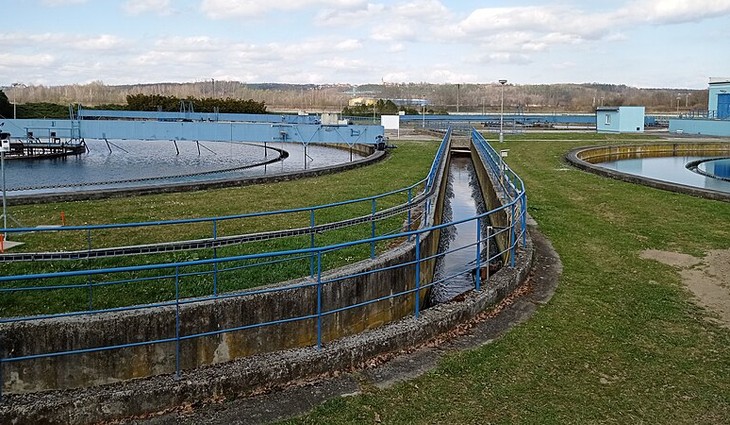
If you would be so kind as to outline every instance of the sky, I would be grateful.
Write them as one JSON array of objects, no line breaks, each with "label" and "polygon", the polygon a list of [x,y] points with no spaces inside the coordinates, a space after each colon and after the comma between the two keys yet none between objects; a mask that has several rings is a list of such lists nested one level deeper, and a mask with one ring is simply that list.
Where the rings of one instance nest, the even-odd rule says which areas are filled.
[{"label": "sky", "polygon": [[503,78],[514,84],[572,83],[601,83],[660,88],[706,88],[709,77],[730,77],[730,60],[727,43],[730,20],[730,0],[497,1],[395,0],[89,0],[0,0],[0,87],[15,83],[53,85],[99,82],[109,85],[165,82],[194,82],[214,79],[256,83],[269,82],[302,84],[435,83],[491,83]]}]

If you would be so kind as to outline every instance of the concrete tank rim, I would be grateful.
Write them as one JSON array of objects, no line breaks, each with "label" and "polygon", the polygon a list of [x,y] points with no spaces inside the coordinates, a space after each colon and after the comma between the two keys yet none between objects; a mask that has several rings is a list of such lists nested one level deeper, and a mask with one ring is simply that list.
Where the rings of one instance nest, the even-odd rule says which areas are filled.
[{"label": "concrete tank rim", "polygon": [[[719,145],[725,147],[730,151],[730,141],[704,142],[706,141],[687,141],[685,142],[670,142],[615,145],[584,146],[572,149],[564,155],[565,160],[574,167],[587,172],[601,176],[631,183],[643,185],[658,189],[684,194],[707,199],[730,202],[730,194],[728,193],[681,184],[668,182],[647,177],[633,175],[601,167],[586,160],[581,158],[581,154],[600,149],[624,149],[639,148],[653,146],[673,146],[679,144],[710,145]],[[676,155],[665,155],[668,157]]]},{"label": "concrete tank rim", "polygon": [[386,157],[388,151],[378,151],[373,149],[372,153],[365,157],[349,162],[327,166],[317,167],[306,170],[297,170],[271,174],[264,176],[243,177],[226,179],[213,179],[204,181],[185,183],[173,183],[153,185],[142,187],[137,187],[94,190],[53,194],[44,194],[12,196],[8,198],[14,205],[18,205],[105,199],[118,197],[193,191],[271,183],[282,181],[311,177],[345,171],[378,162]]},{"label": "concrete tank rim", "polygon": [[[0,407],[0,418],[6,415],[24,417],[29,423],[41,418],[48,420],[48,414],[81,423],[94,423],[149,413],[145,411],[127,412],[122,416],[109,416],[110,412],[98,406],[107,403],[118,408],[131,398],[144,394],[178,405],[192,400],[185,398],[207,396],[202,402],[208,401],[225,391],[226,385],[239,386],[248,378],[263,373],[278,378],[253,388],[233,388],[236,397],[244,397],[264,391],[277,390],[304,380],[320,379],[335,371],[346,371],[363,366],[366,361],[383,354],[394,353],[416,347],[495,306],[504,298],[501,293],[508,290],[507,296],[528,281],[534,258],[535,245],[529,231],[525,247],[518,250],[514,269],[504,268],[494,275],[495,283],[491,288],[471,293],[462,299],[424,310],[419,317],[409,316],[375,329],[349,336],[324,344],[320,351],[315,347],[303,347],[256,355],[185,371],[182,379],[176,379],[172,373],[71,390],[52,390],[39,392],[7,395]],[[302,375],[296,373],[314,365],[315,372]],[[176,406],[160,405],[158,411],[168,411]],[[51,420],[47,423],[62,423]]]}]

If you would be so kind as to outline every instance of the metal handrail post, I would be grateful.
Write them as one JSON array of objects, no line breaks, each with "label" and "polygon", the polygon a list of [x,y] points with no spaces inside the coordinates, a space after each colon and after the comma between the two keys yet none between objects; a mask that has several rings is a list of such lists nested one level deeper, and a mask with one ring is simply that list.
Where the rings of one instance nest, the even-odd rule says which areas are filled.
[{"label": "metal handrail post", "polygon": [[[218,263],[217,261],[213,263],[213,296],[218,296]],[[217,240],[217,220],[213,220],[213,241]],[[217,247],[214,243],[213,248],[213,258],[217,260]]]},{"label": "metal handrail post", "polygon": [[486,237],[487,239],[486,243],[487,257],[487,273],[485,281],[485,284],[488,284],[490,276],[491,253],[491,240],[493,228],[492,226],[487,226],[487,233]]},{"label": "metal handrail post", "polygon": [[[314,249],[315,245],[315,210],[310,208],[310,248]],[[313,253],[310,257],[310,277],[314,277],[315,270],[314,257]]]},{"label": "metal handrail post", "polygon": [[176,362],[175,373],[175,379],[179,380],[181,376],[180,367],[181,348],[180,346],[181,342],[180,337],[180,309],[179,272],[179,266],[175,266],[175,290],[176,302],[175,325],[175,337],[176,347],[175,358]]},{"label": "metal handrail post", "polygon": [[410,231],[412,226],[412,214],[411,210],[412,196],[412,190],[410,187],[408,190],[408,199],[407,203],[408,207],[407,218],[407,222],[408,228],[407,226],[407,231]]},{"label": "metal handrail post", "polygon": [[320,351],[322,347],[322,286],[321,275],[322,265],[321,256],[322,254],[320,250],[317,254],[317,347]]},{"label": "metal handrail post", "polygon": [[510,267],[513,268],[515,267],[516,241],[514,213],[515,215],[515,205],[516,204],[512,203],[510,209]]},{"label": "metal handrail post", "polygon": [[522,225],[522,243],[523,247],[526,246],[527,223],[526,194],[523,189],[521,196],[521,205],[522,215],[521,219]]},{"label": "metal handrail post", "polygon": [[476,233],[477,237],[476,244],[476,261],[475,284],[475,290],[480,292],[481,288],[481,280],[480,282],[481,274],[481,221],[478,217],[476,220]]},{"label": "metal handrail post", "polygon": [[[371,238],[376,238],[376,222],[375,218],[376,210],[376,201],[374,198],[371,202]],[[372,241],[370,245],[370,254],[371,258],[375,258],[375,241]]]},{"label": "metal handrail post", "polygon": [[416,290],[415,295],[415,317],[419,319],[420,311],[420,273],[421,263],[420,240],[420,232],[415,237],[415,257],[416,255],[415,263],[415,286]]}]

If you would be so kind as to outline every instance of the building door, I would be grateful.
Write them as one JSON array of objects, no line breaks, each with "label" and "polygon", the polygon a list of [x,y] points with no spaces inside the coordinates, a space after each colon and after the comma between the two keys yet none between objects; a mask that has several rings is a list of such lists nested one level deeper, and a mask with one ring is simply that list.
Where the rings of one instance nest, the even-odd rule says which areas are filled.
[{"label": "building door", "polygon": [[718,96],[717,117],[720,119],[726,119],[730,118],[730,94],[719,94]]}]

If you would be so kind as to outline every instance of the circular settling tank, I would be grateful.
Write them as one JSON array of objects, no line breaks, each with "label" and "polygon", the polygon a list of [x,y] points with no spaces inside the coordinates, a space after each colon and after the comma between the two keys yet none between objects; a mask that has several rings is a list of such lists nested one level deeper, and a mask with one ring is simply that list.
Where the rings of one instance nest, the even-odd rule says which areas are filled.
[{"label": "circular settling tank", "polygon": [[6,187],[9,196],[19,196],[33,194],[49,194],[174,185],[225,179],[236,179],[278,174],[345,163],[362,156],[347,150],[312,144],[305,147],[299,143],[259,143],[175,141],[167,140],[144,141],[136,140],[87,140],[88,152],[80,155],[54,159],[6,161]]},{"label": "circular settling tank", "polygon": [[712,158],[692,156],[668,156],[666,157],[651,157],[623,159],[598,163],[595,165],[628,174],[673,183],[721,192],[730,193],[730,182],[707,175],[694,172],[686,166],[696,162],[708,164]]}]

